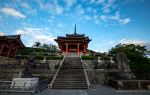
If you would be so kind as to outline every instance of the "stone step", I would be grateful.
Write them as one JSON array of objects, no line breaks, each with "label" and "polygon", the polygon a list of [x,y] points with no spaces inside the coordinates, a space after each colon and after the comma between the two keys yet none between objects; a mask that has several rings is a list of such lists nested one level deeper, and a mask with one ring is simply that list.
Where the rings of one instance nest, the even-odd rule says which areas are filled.
[{"label": "stone step", "polygon": [[65,74],[60,74],[59,77],[80,77],[85,78],[84,75],[84,74],[77,75]]},{"label": "stone step", "polygon": [[57,78],[56,81],[63,81],[61,80],[70,81],[85,81],[85,78],[64,78],[66,79],[61,78]]},{"label": "stone step", "polygon": [[62,80],[58,81],[60,80],[55,80],[55,83],[71,83],[69,82],[74,83],[86,83],[86,81],[84,80],[69,80],[71,81],[66,80]]},{"label": "stone step", "polygon": [[77,86],[84,86],[82,85],[87,86],[87,83],[85,82],[57,82],[53,85],[73,85],[71,86],[77,85],[75,86],[79,85]]},{"label": "stone step", "polygon": [[53,89],[88,89],[88,87],[86,86],[80,87],[82,86],[78,87],[80,86],[54,86]]},{"label": "stone step", "polygon": [[88,88],[86,84],[61,84],[57,83],[59,84],[55,84],[54,83],[53,88],[66,88],[79,89],[83,89],[81,88],[87,89]]},{"label": "stone step", "polygon": [[56,78],[52,87],[52,88],[59,89],[86,89],[88,88],[86,80],[84,73],[83,68],[81,61],[81,59],[79,58],[65,58],[65,59],[59,72]]}]

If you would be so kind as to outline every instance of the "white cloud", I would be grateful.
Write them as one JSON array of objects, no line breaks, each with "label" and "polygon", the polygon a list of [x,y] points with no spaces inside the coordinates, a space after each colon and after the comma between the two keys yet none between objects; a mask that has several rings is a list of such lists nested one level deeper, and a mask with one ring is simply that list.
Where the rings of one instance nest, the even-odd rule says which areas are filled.
[{"label": "white cloud", "polygon": [[63,8],[61,6],[57,5],[56,6],[56,13],[59,14],[63,13]]},{"label": "white cloud", "polygon": [[137,45],[146,46],[146,49],[150,50],[150,42],[149,41],[145,41],[137,39],[123,39],[118,42],[118,43],[127,44],[133,44]]},{"label": "white cloud", "polygon": [[146,43],[144,41],[136,39],[123,39],[119,41],[119,43],[126,44],[131,44],[140,45],[144,45]]},{"label": "white cloud", "polygon": [[91,20],[91,17],[87,15],[85,16],[84,16],[86,20]]},{"label": "white cloud", "polygon": [[120,18],[120,13],[117,11],[114,16],[109,17],[114,20],[119,20]]},{"label": "white cloud", "polygon": [[130,22],[132,20],[130,18],[126,18],[124,19],[120,19],[120,23],[123,25],[124,25]]},{"label": "white cloud", "polygon": [[6,35],[2,32],[0,32],[0,36]]},{"label": "white cloud", "polygon": [[26,16],[21,13],[13,8],[7,7],[3,8],[1,8],[0,11],[1,12],[7,15],[12,16],[18,18],[26,18]]},{"label": "white cloud", "polygon": [[125,18],[121,18],[120,12],[117,11],[114,16],[109,16],[109,19],[118,21],[120,24],[124,25],[128,24],[131,20],[129,17]]},{"label": "white cloud", "polygon": [[30,7],[27,3],[23,2],[19,4],[24,8],[29,9],[30,9]]},{"label": "white cloud", "polygon": [[107,19],[107,16],[103,15],[101,15],[100,18],[103,22],[104,21]]},{"label": "white cloud", "polygon": [[81,15],[84,14],[84,10],[81,5],[77,5],[76,10],[77,10],[77,14]]},{"label": "white cloud", "polygon": [[63,23],[59,23],[57,26],[61,28],[63,28],[65,25]]},{"label": "white cloud", "polygon": [[75,3],[75,0],[64,0],[69,8],[70,7]]},{"label": "white cloud", "polygon": [[22,34],[22,37],[25,42],[27,46],[32,46],[34,42],[40,41],[42,43],[48,43],[57,44],[54,42],[54,38],[52,33],[47,30],[47,28],[25,28],[23,29],[19,29],[14,32],[14,34]]},{"label": "white cloud", "polygon": [[97,0],[98,5],[99,4],[103,4],[105,0]]}]

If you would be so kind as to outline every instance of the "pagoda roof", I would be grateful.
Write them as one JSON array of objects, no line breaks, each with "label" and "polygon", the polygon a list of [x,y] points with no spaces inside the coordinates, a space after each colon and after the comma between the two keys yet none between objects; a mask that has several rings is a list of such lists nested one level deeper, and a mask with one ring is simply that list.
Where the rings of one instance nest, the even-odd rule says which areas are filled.
[{"label": "pagoda roof", "polygon": [[0,41],[5,40],[11,41],[15,41],[15,42],[19,43],[20,47],[24,47],[26,46],[22,43],[21,39],[21,35],[7,35],[9,36],[2,35],[4,36],[0,36]]},{"label": "pagoda roof", "polygon": [[84,37],[86,35],[82,34],[79,34],[75,33],[73,34],[66,34],[66,37]]},{"label": "pagoda roof", "polygon": [[65,42],[68,41],[66,42],[70,41],[68,42],[73,41],[71,42],[78,41],[84,41],[89,42],[92,40],[88,38],[90,37],[86,36],[84,35],[86,34],[78,34],[76,31],[76,25],[75,23],[74,33],[72,34],[66,34],[66,36],[58,36],[57,39],[53,39],[57,42],[63,42],[63,41]]}]

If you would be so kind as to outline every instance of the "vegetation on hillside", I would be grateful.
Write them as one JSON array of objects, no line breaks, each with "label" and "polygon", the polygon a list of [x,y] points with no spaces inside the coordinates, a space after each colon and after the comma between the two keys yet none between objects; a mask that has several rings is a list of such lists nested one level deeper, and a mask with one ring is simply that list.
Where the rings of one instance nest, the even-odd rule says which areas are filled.
[{"label": "vegetation on hillside", "polygon": [[30,57],[30,56],[34,56],[35,58],[40,60],[45,58],[44,57],[48,58],[46,59],[59,59],[57,60],[62,59],[62,58],[63,57],[59,56],[56,55],[58,51],[58,49],[55,45],[51,44],[45,44],[47,43],[42,44],[38,41],[39,42],[35,42],[32,46],[33,47],[26,47],[22,49],[19,50],[17,55],[19,55],[15,57],[18,59],[22,59],[26,58],[26,59]]},{"label": "vegetation on hillside", "polygon": [[146,76],[146,74],[150,73],[150,59],[146,57],[147,49],[146,50],[145,46],[136,45],[132,44],[127,44],[129,45],[125,44],[119,44],[117,45],[110,50],[110,53],[115,55],[116,54],[120,52],[122,52],[126,54],[129,61],[129,66],[130,64],[131,69],[136,75],[137,77],[142,78],[140,77],[145,78]]}]

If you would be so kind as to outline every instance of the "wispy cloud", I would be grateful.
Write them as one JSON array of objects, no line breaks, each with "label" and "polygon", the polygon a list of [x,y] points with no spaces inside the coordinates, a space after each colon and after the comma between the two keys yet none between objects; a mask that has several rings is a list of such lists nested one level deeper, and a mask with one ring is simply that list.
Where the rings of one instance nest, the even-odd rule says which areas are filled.
[{"label": "wispy cloud", "polygon": [[58,14],[62,14],[64,10],[63,9],[61,6],[57,5],[56,4],[55,10],[56,8],[56,13]]},{"label": "wispy cloud", "polygon": [[4,34],[4,32],[0,32],[0,36],[3,36]]},{"label": "wispy cloud", "polygon": [[42,43],[48,43],[57,44],[54,42],[54,38],[52,33],[50,32],[45,28],[25,28],[23,29],[19,29],[14,32],[14,34],[21,34],[23,39],[25,42],[27,46],[32,46],[34,42],[39,41]]},{"label": "wispy cloud", "polygon": [[12,16],[18,18],[25,18],[27,17],[20,12],[13,8],[7,7],[4,8],[1,8],[0,11],[1,12],[7,15]]},{"label": "wispy cloud", "polygon": [[124,44],[131,44],[140,45],[144,45],[146,43],[144,41],[137,39],[122,39],[118,42]]},{"label": "wispy cloud", "polygon": [[118,43],[127,44],[133,44],[137,45],[146,46],[147,49],[150,50],[150,42],[149,41],[145,41],[138,39],[123,39],[119,41],[118,42]]},{"label": "wispy cloud", "polygon": [[75,3],[75,0],[64,0],[69,8],[70,7]]}]

